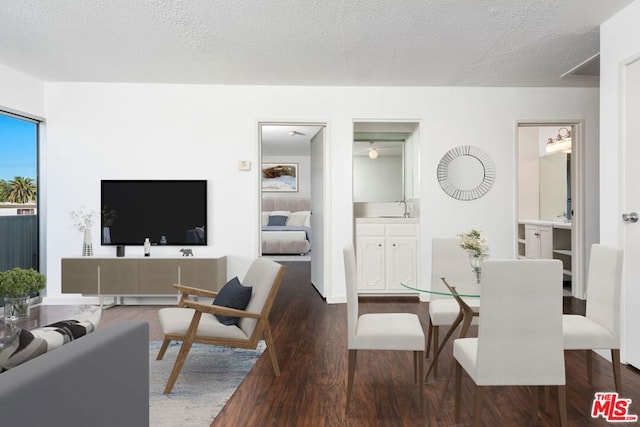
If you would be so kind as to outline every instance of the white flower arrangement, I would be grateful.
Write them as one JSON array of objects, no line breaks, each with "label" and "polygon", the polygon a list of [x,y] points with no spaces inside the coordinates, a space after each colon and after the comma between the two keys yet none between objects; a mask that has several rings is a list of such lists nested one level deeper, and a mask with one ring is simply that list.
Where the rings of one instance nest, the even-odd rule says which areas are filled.
[{"label": "white flower arrangement", "polygon": [[86,211],[83,207],[78,210],[70,212],[70,216],[73,221],[73,227],[77,229],[80,232],[85,232],[83,231],[92,228],[95,212],[93,211]]},{"label": "white flower arrangement", "polygon": [[475,257],[486,257],[489,252],[488,241],[487,237],[483,235],[480,231],[474,229],[470,231],[471,232],[458,234],[459,243],[460,247],[466,251],[471,255]]}]

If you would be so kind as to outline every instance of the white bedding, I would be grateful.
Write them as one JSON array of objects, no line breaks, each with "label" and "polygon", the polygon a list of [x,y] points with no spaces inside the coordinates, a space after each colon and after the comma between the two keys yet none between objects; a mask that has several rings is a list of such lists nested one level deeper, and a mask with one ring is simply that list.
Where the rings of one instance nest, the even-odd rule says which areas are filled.
[{"label": "white bedding", "polygon": [[[298,202],[294,204],[292,199],[282,199],[283,203],[278,198],[270,198],[266,204],[267,199],[263,199],[263,209],[267,204],[272,210],[266,210],[262,212],[262,254],[305,254],[309,252],[311,248],[311,240],[310,219],[311,213],[308,209],[308,200],[306,204]],[[287,206],[307,208],[307,210],[292,211],[286,210],[275,210],[281,207]],[[271,225],[275,229],[269,229]]]}]

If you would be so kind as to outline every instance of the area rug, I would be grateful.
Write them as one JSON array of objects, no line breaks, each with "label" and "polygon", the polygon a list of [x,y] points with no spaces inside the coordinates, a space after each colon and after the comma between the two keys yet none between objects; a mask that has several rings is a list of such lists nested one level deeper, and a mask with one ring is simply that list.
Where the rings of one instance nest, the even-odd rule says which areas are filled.
[{"label": "area rug", "polygon": [[210,425],[259,358],[266,346],[262,340],[256,350],[238,349],[200,344],[194,344],[191,349],[171,394],[164,396],[163,391],[180,348],[181,342],[172,342],[161,361],[155,361],[162,341],[149,341],[150,389],[150,426],[168,427],[183,426],[206,427]]}]

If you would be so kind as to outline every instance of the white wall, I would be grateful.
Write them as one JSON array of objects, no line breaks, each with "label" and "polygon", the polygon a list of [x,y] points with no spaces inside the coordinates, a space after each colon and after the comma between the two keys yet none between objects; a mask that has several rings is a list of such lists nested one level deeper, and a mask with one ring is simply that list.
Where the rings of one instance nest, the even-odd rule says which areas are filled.
[{"label": "white wall", "polygon": [[600,107],[601,128],[600,133],[600,191],[601,195],[600,204],[600,232],[601,242],[615,246],[622,247],[622,223],[619,217],[623,207],[621,196],[621,191],[611,191],[622,188],[620,171],[624,168],[620,157],[622,148],[620,98],[621,84],[621,66],[631,58],[640,55],[640,1],[635,1],[601,26],[600,89],[601,98]]},{"label": "white wall", "polygon": [[[329,261],[331,288],[328,301],[344,300],[344,279],[341,250],[352,237],[352,139],[354,118],[389,120],[407,119],[421,123],[423,130],[420,134],[421,205],[422,281],[429,277],[430,243],[432,237],[450,236],[474,228],[483,230],[490,238],[492,258],[513,257],[515,253],[515,124],[517,120],[585,120],[587,149],[597,146],[598,89],[500,88],[394,88],[264,87],[66,83],[45,83],[45,113],[48,123],[48,223],[52,226],[47,236],[49,296],[60,293],[60,257],[80,255],[82,239],[70,226],[69,211],[83,207],[99,210],[99,180],[124,178],[209,179],[210,245],[195,250],[197,255],[224,254],[229,256],[229,276],[243,274],[247,265],[258,252],[258,220],[259,167],[247,172],[237,171],[238,160],[250,160],[258,166],[258,122],[266,120],[328,122],[326,141],[332,169],[326,191],[330,196],[330,228],[326,242],[331,256]],[[453,146],[472,143],[487,152],[496,165],[496,182],[486,196],[475,201],[463,202],[452,199],[439,188],[435,173],[440,157]],[[95,255],[112,255],[114,248],[96,246]],[[127,254],[142,253],[142,248],[131,247]],[[170,253],[178,248],[157,248],[159,256],[162,249]]]},{"label": "white wall", "polygon": [[40,117],[44,117],[44,111],[43,82],[21,73],[15,71],[0,64],[0,109],[7,109],[12,112],[25,113],[33,116]]},{"label": "white wall", "polygon": [[539,161],[540,151],[537,143],[539,139],[539,127],[518,127],[518,134],[518,203],[519,207],[518,212],[518,216],[520,220],[524,220],[539,219],[540,206],[539,201]]}]

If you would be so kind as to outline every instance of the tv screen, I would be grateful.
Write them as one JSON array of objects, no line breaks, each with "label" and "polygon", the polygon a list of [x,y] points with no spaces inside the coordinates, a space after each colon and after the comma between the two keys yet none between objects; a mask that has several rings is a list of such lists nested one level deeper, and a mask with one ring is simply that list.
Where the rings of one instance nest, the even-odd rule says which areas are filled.
[{"label": "tv screen", "polygon": [[207,245],[206,227],[207,223],[207,180],[101,180],[101,213],[102,245],[142,245],[147,237],[153,245]]}]

